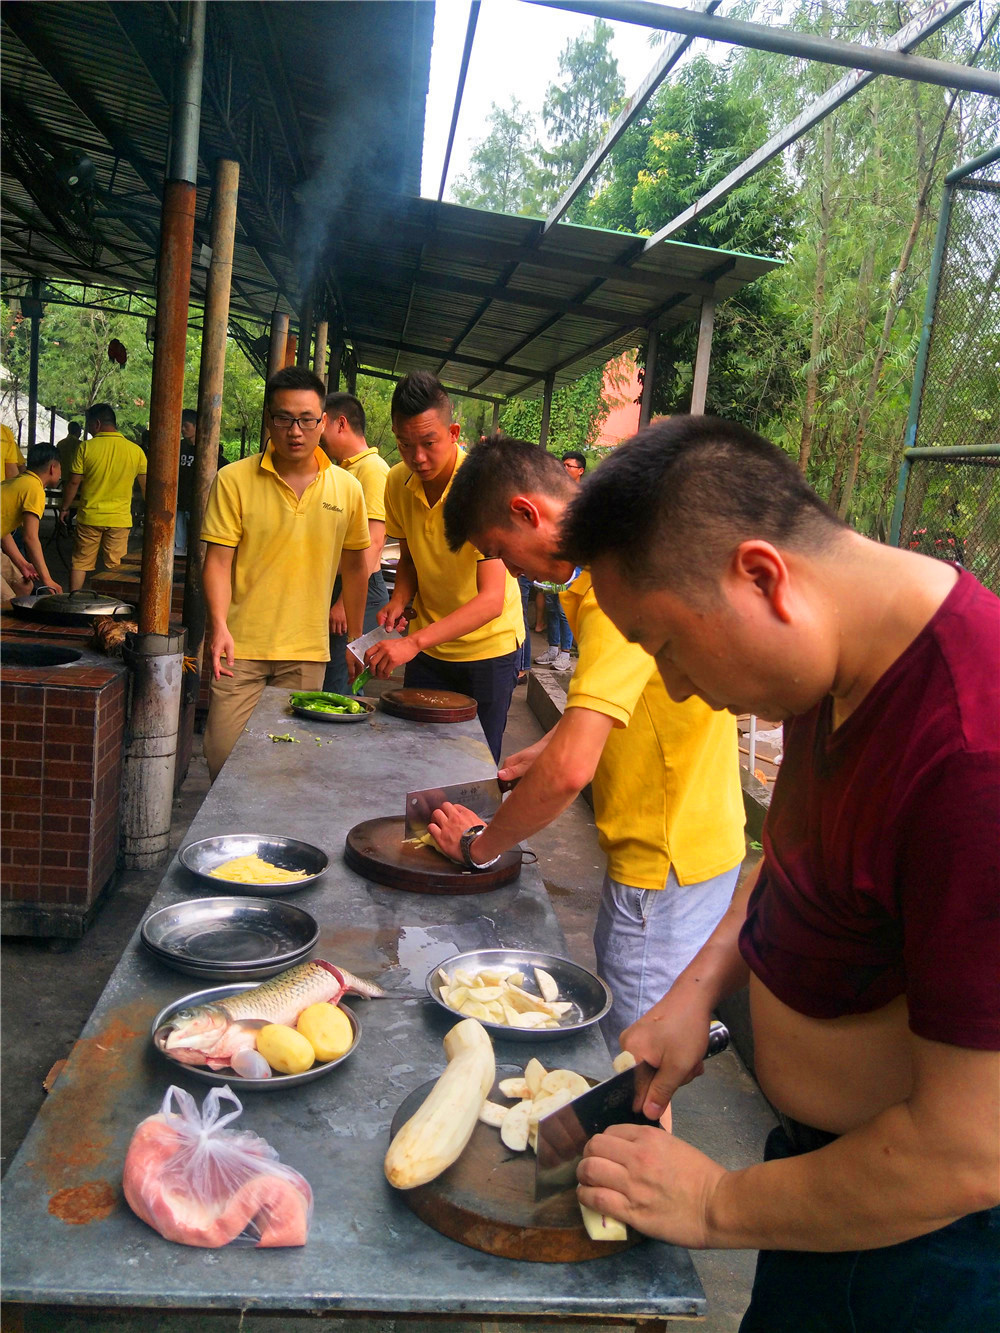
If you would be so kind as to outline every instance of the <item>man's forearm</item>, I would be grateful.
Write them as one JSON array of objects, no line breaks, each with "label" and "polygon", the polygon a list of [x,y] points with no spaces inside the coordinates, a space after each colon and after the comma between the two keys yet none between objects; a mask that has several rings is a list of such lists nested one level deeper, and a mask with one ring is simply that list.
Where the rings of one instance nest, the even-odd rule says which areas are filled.
[{"label": "man's forearm", "polygon": [[15,543],[12,535],[9,534],[0,540],[0,547],[23,576],[27,562]]},{"label": "man's forearm", "polygon": [[209,630],[226,627],[232,594],[231,571],[218,566],[207,555],[203,569],[203,586],[205,601],[206,619]]},{"label": "man's forearm", "polygon": [[366,573],[368,577],[380,569],[385,537],[385,524],[377,521],[369,521],[370,546],[365,550],[366,562]]},{"label": "man's forearm", "polygon": [[35,568],[39,576],[49,586],[55,582],[48,569],[37,533],[32,537],[25,533],[25,548],[27,556]]},{"label": "man's forearm", "polygon": [[82,479],[81,474],[72,474],[70,479],[64,489],[61,502],[61,509],[64,511],[69,509],[75,501]]},{"label": "man's forearm", "polygon": [[347,632],[349,640],[354,640],[362,635],[367,595],[366,551],[362,550],[353,552],[343,551],[341,559],[342,600],[347,621]]}]

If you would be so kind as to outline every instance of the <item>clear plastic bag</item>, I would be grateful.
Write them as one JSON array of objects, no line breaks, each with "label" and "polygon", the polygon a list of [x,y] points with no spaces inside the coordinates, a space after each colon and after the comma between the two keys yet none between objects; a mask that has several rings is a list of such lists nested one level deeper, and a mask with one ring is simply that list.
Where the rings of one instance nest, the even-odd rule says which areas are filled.
[{"label": "clear plastic bag", "polygon": [[[134,1212],[169,1241],[215,1249],[233,1242],[263,1247],[305,1245],[312,1212],[312,1191],[307,1181],[293,1169],[281,1163],[275,1150],[255,1133],[226,1128],[242,1113],[242,1104],[228,1086],[210,1090],[200,1110],[192,1095],[173,1084],[167,1091],[159,1112],[141,1122],[134,1133],[125,1159],[123,1186],[126,1199]],[[220,1116],[221,1100],[229,1100],[236,1109]]]}]

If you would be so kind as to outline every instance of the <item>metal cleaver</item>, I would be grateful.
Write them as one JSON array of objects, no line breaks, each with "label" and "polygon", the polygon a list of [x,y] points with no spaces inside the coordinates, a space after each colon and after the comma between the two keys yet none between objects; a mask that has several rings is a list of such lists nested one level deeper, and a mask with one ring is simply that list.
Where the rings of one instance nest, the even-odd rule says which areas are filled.
[{"label": "metal cleaver", "polygon": [[[641,1104],[655,1071],[646,1062],[640,1062],[589,1089],[538,1121],[535,1192],[536,1201],[577,1185],[576,1170],[586,1143],[592,1136],[618,1124],[655,1125],[632,1106]],[[712,1021],[705,1059],[725,1050],[729,1043],[729,1031],[721,1022]]]},{"label": "metal cleaver", "polygon": [[499,809],[503,793],[513,788],[517,781],[503,781],[497,777],[407,792],[406,798],[404,838],[416,838],[427,832],[428,821],[433,812],[445,802],[460,804],[474,811],[477,816],[488,822]]}]

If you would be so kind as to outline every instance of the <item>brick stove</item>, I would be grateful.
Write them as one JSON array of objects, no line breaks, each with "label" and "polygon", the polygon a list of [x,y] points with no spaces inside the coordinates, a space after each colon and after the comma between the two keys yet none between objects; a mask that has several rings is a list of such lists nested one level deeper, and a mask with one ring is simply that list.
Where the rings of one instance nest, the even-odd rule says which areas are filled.
[{"label": "brick stove", "polygon": [[90,628],[35,625],[1,615],[0,634],[11,650],[24,645],[80,652],[80,660],[61,666],[0,665],[0,930],[6,934],[81,936],[114,874],[118,860],[119,814],[127,698],[127,671],[122,663],[87,651]]}]

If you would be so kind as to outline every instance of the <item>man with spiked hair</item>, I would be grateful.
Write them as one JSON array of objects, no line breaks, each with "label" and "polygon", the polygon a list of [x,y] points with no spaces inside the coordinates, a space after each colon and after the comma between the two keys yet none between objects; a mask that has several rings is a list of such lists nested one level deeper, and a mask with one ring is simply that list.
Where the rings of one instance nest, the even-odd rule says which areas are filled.
[{"label": "man with spiked hair", "polygon": [[[496,435],[473,448],[445,503],[446,533],[453,550],[468,542],[503,561],[511,573],[565,585],[560,597],[579,648],[579,662],[569,684],[564,716],[542,740],[505,760],[500,778],[521,780],[491,822],[466,846],[471,865],[486,862],[553,821],[588,783],[592,783],[595,817],[607,868],[594,939],[598,970],[612,990],[613,1007],[602,1026],[610,1047],[617,1050],[619,1034],[650,1007],[703,944],[729,905],[744,852],[744,812],[739,778],[736,723],[697,700],[677,704],[670,699],[650,657],[625,641],[596,603],[589,575],[560,554],[562,516],[578,488],[560,460],[535,444]],[[475,820],[465,808],[446,804],[430,821],[431,832],[448,856],[462,858],[462,834]]]},{"label": "man with spiked hair", "polygon": [[732,1172],[658,1128],[618,1126],[591,1139],[579,1171],[581,1201],[663,1240],[694,1247],[757,1248],[762,1252],[743,1333],[932,1329],[949,1333],[1000,1327],[1000,743],[1000,601],[957,566],[867,540],[827,510],[785,453],[741,426],[708,417],[677,417],[651,426],[618,448],[581,490],[562,531],[566,557],[589,565],[598,601],[627,640],[651,654],[674,700],[700,699],[713,709],[785,718],[784,758],[765,823],[762,864],[692,963],[657,1004],[623,1035],[623,1046],[658,1071],[644,1099],[646,1115],[657,1118],[678,1086],[698,1073],[713,1007],[749,982],[757,1079],[781,1118],[760,1165]]}]

